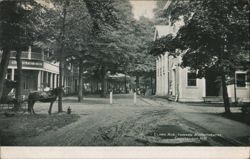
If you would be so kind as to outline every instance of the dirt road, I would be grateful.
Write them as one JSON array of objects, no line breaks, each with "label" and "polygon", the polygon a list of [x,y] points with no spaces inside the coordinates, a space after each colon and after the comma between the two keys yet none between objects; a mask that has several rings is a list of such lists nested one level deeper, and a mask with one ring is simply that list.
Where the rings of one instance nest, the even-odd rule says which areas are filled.
[{"label": "dirt road", "polygon": [[[133,104],[133,95],[115,95],[113,104],[109,105],[109,99],[104,99],[91,97],[85,98],[83,103],[77,103],[75,98],[66,98],[64,101],[64,111],[70,106],[73,114],[77,114],[80,118],[76,121],[63,127],[42,132],[35,136],[15,138],[15,145],[58,146],[138,146],[155,146],[162,145],[167,146],[171,145],[190,146],[197,146],[201,145],[206,146],[213,145],[211,146],[232,145],[238,144],[225,139],[221,133],[217,134],[205,129],[194,121],[189,120],[191,113],[207,112],[208,113],[215,110],[210,108],[196,107],[185,107],[181,104],[159,99],[155,100],[139,97],[138,96],[136,105]],[[48,106],[40,103],[35,106],[35,111],[39,114],[46,114]],[[215,111],[223,111],[222,108],[220,108]],[[52,109],[56,112],[56,106]]]}]

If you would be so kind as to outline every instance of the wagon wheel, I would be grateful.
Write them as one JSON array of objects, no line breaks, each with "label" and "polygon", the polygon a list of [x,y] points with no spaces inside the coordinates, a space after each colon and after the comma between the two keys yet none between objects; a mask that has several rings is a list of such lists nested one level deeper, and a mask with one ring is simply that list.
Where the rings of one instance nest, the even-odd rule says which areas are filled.
[{"label": "wagon wheel", "polygon": [[13,111],[14,105],[13,103],[6,103],[7,107],[7,109],[5,109],[4,114],[6,117],[11,117],[15,115],[15,112]]},{"label": "wagon wheel", "polygon": [[28,108],[27,103],[26,101],[21,101],[20,105],[21,104],[20,110],[19,108],[18,111],[14,111],[13,108],[14,110],[14,106],[15,102],[11,103],[9,103],[7,109],[5,110],[5,114],[7,117],[9,113],[9,116],[15,116],[12,114],[24,114],[27,110],[27,106]]}]

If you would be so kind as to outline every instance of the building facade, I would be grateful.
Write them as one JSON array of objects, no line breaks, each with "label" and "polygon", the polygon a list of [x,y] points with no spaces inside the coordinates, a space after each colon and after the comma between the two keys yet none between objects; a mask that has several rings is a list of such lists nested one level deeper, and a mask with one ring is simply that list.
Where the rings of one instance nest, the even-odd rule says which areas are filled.
[{"label": "building facade", "polygon": [[[223,101],[221,84],[218,75],[213,72],[209,72],[207,76],[201,79],[196,78],[196,72],[191,72],[189,68],[183,68],[179,66],[182,62],[182,53],[176,57],[172,56],[169,52],[166,52],[156,58],[156,95],[161,96],[165,96],[171,100],[183,102],[221,102]],[[228,90],[228,94],[231,101],[234,102],[235,100],[243,102],[250,102],[250,91],[249,74],[244,70],[239,69],[235,73],[235,82],[227,86]],[[155,34],[154,39],[156,40],[160,38],[169,34],[173,34],[175,36],[179,28],[184,25],[183,19],[172,25],[159,25],[155,26]]]},{"label": "building facade", "polygon": [[[46,51],[38,49],[34,49],[34,52],[30,46],[27,51],[23,51],[21,59],[22,59],[23,86],[23,90],[24,90],[23,94],[28,94],[29,92],[36,91],[41,91],[47,86],[51,88],[52,89],[58,87],[59,83],[59,63],[52,60],[51,61],[51,56],[50,56],[52,52],[49,50]],[[77,91],[75,85],[77,85],[78,79],[74,73],[73,68],[74,67],[66,67],[64,70],[64,74],[63,81],[66,92],[64,93],[69,94],[73,93]],[[12,51],[10,57],[7,73],[6,78],[12,80],[16,80],[17,78],[17,68],[16,61],[15,57],[16,53],[15,51]],[[1,58],[1,51],[0,53],[0,60]]]}]

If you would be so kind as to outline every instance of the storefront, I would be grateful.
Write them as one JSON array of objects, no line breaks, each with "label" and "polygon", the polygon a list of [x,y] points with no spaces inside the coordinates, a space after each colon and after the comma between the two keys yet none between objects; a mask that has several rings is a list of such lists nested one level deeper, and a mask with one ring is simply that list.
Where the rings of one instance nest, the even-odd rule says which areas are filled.
[{"label": "storefront", "polygon": [[[43,52],[37,53],[39,52],[31,52],[31,48],[29,48],[29,51],[25,52],[22,53],[22,68],[23,86],[24,92],[22,93],[26,94],[33,91],[41,91],[47,86],[51,88],[51,89],[54,88],[58,87],[59,83],[59,63],[54,61],[48,60],[48,55]],[[63,78],[63,84],[66,90],[65,94],[70,94],[75,93],[74,84],[75,84],[74,80],[78,80],[73,77],[73,73],[69,73],[72,71],[71,69],[66,71],[68,73],[64,73],[65,76]],[[11,52],[6,78],[12,80],[17,80],[17,67],[15,57],[15,52]]]}]

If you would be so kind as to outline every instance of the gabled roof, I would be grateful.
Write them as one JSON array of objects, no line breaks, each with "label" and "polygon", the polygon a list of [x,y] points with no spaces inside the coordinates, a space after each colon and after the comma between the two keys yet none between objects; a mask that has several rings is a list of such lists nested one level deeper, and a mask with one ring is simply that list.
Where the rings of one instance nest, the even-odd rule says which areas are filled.
[{"label": "gabled roof", "polygon": [[168,35],[169,34],[173,34],[171,35],[176,36],[177,33],[180,28],[185,25],[184,21],[184,17],[182,16],[180,16],[180,20],[176,21],[172,26],[169,22],[169,25],[155,25],[155,31],[154,40],[155,40],[164,36]]},{"label": "gabled roof", "polygon": [[155,40],[162,37],[167,35],[171,33],[170,28],[171,30],[171,26],[169,25],[156,25],[155,28],[155,33],[154,40]]},{"label": "gabled roof", "polygon": [[166,10],[164,9],[168,9],[168,8],[172,2],[171,0],[168,0],[165,5],[163,9]]},{"label": "gabled roof", "polygon": [[54,7],[53,6],[53,5],[50,0],[35,0],[35,1],[44,7],[49,8],[49,9]]}]

